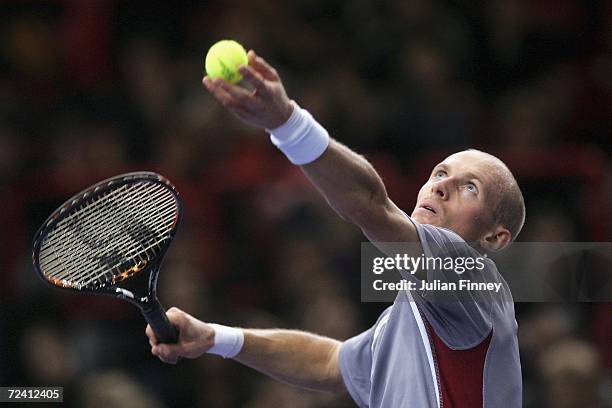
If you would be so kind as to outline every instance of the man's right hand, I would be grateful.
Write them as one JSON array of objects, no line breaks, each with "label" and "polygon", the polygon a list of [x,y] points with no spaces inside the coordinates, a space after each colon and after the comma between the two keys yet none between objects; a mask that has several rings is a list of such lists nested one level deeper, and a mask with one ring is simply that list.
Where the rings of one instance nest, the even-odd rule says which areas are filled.
[{"label": "man's right hand", "polygon": [[253,92],[237,85],[231,84],[221,79],[212,79],[207,76],[203,77],[203,84],[215,97],[220,103],[242,120],[248,124],[266,129],[273,129],[285,123],[289,118],[293,110],[293,105],[287,95],[277,71],[251,49],[248,53],[248,65],[244,65],[239,68],[240,75],[254,87]]},{"label": "man's right hand", "polygon": [[145,331],[151,346],[151,352],[163,361],[167,363],[174,364],[181,358],[196,358],[202,355],[214,345],[214,339],[215,333],[212,327],[175,307],[171,307],[167,312],[167,316],[171,324],[175,326],[179,334],[178,340],[176,344],[162,343],[158,343],[154,333],[149,324]]}]

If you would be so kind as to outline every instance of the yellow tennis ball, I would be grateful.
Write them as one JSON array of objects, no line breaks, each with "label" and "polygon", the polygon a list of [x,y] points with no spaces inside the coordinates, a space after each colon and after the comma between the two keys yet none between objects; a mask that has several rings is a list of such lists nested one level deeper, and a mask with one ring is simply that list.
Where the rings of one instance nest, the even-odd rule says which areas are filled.
[{"label": "yellow tennis ball", "polygon": [[209,50],[205,59],[205,68],[207,75],[211,78],[222,78],[231,83],[235,83],[241,80],[242,78],[238,71],[238,67],[248,63],[247,54],[243,46],[237,42],[232,40],[221,40],[213,45]]}]

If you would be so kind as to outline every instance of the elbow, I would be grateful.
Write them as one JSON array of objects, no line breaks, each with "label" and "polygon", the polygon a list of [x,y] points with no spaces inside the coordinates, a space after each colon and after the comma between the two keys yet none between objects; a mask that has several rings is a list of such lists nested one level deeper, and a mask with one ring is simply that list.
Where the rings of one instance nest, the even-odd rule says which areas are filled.
[{"label": "elbow", "polygon": [[334,394],[342,394],[347,391],[342,375],[340,367],[340,359],[339,355],[341,346],[342,343],[338,342],[334,346],[330,351],[327,367],[326,374],[326,384],[325,391]]},{"label": "elbow", "polygon": [[327,391],[332,394],[338,395],[346,393],[347,391],[346,387],[341,376],[339,377],[341,378],[336,378],[332,381],[329,384]]}]

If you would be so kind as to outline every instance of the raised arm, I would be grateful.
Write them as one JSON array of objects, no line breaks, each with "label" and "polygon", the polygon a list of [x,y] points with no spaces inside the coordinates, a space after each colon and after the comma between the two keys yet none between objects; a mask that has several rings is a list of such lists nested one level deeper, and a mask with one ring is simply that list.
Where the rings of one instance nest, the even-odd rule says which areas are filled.
[{"label": "raised arm", "polygon": [[359,226],[367,238],[373,242],[398,242],[417,241],[418,237],[414,226],[403,213],[388,196],[382,180],[371,164],[366,159],[335,140],[331,139],[328,148],[317,160],[301,166],[302,171],[325,198],[331,207],[343,218]]},{"label": "raised arm", "polygon": [[[369,240],[376,242],[418,241],[418,237],[414,226],[388,196],[383,182],[372,166],[366,159],[330,137],[328,146],[321,155],[312,161],[301,165],[303,171],[339,215],[360,227]],[[203,82],[209,91],[229,110],[246,123],[269,130],[277,128],[285,123],[292,117],[293,111],[300,108],[288,98],[276,70],[253,52],[249,51],[249,65],[241,67],[240,71],[244,78],[253,85],[255,91],[250,91],[238,86],[230,84],[220,79],[212,80],[206,77]]]},{"label": "raised arm", "polygon": [[[303,388],[320,391],[341,392],[345,390],[339,367],[338,356],[341,343],[332,339],[304,332],[289,330],[267,330],[243,329],[243,343],[238,354],[231,357],[241,363],[280,381]],[[214,325],[207,324],[176,308],[170,308],[167,313],[169,320],[177,327],[179,334],[178,344],[158,344],[151,327],[147,326],[146,333],[150,340],[152,353],[165,362],[174,364],[181,358],[196,358],[207,352],[211,352],[214,345],[220,348],[219,341],[229,341],[218,339],[219,325],[216,332]],[[229,340],[230,348],[233,346]],[[217,351],[216,354],[224,354]]]}]

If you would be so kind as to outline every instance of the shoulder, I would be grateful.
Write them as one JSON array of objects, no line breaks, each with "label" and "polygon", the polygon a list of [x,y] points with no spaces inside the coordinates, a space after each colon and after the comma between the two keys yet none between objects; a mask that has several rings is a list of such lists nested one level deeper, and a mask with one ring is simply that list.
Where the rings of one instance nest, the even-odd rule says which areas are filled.
[{"label": "shoulder", "polygon": [[481,255],[478,251],[469,245],[460,235],[449,229],[428,224],[421,224],[409,218],[415,226],[421,245],[426,256],[440,256],[442,255],[454,257],[463,256],[470,256],[475,257]]}]

